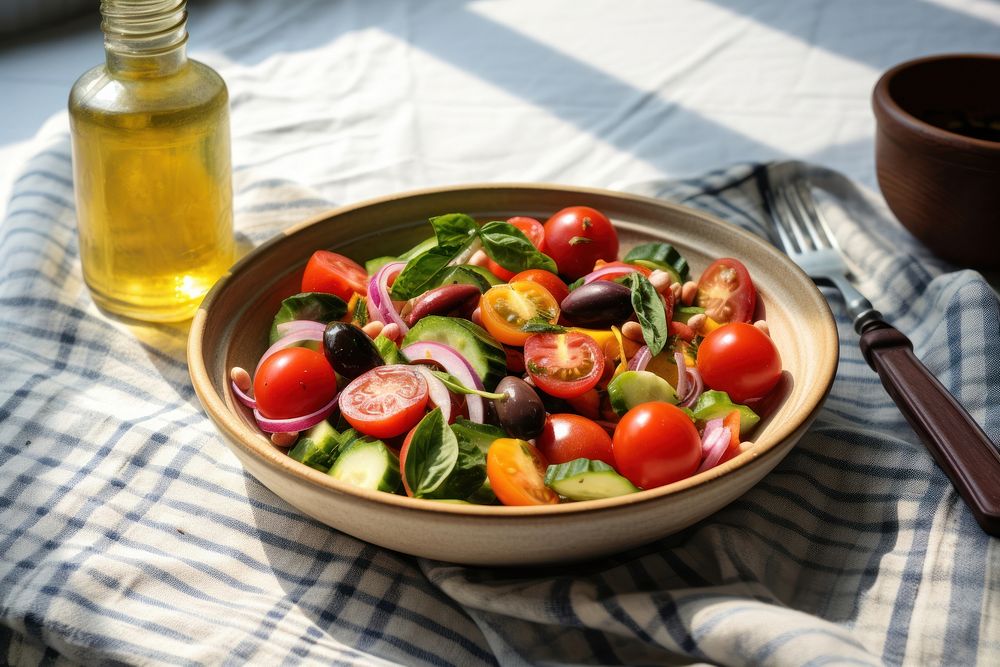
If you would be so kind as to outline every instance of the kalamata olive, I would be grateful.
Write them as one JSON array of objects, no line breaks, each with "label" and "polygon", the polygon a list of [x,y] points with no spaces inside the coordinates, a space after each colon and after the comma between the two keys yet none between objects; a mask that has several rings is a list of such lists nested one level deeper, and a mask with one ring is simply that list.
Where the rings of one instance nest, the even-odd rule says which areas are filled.
[{"label": "kalamata olive", "polygon": [[346,378],[353,379],[377,366],[385,364],[371,339],[359,328],[348,323],[338,321],[329,323],[324,331],[323,342],[324,353],[328,361],[335,371]]},{"label": "kalamata olive", "polygon": [[475,285],[463,284],[448,284],[429,290],[411,300],[407,311],[404,317],[408,326],[412,326],[420,319],[428,315],[445,315],[457,311],[458,315],[466,317],[470,316],[473,309],[478,305],[481,292]]},{"label": "kalamata olive", "polygon": [[604,328],[624,322],[634,313],[631,301],[631,291],[623,285],[608,280],[595,280],[572,291],[560,304],[562,317],[567,321],[575,325],[599,328]]},{"label": "kalamata olive", "polygon": [[512,437],[528,440],[536,437],[542,432],[545,421],[545,409],[541,400],[533,388],[520,378],[513,376],[507,376],[498,383],[495,391],[504,395],[504,398],[495,400],[494,404],[498,415],[501,427]]}]

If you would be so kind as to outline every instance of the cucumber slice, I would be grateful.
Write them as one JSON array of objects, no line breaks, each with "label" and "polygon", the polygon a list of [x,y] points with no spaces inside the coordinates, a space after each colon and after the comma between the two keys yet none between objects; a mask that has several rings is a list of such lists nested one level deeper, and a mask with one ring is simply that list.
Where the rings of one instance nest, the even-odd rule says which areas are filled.
[{"label": "cucumber slice", "polygon": [[435,341],[452,347],[468,361],[482,381],[486,390],[491,391],[506,374],[506,355],[502,347],[486,330],[470,321],[459,318],[433,315],[421,318],[405,335],[402,347],[421,341]]},{"label": "cucumber slice", "polygon": [[306,465],[322,472],[327,472],[335,460],[343,442],[342,437],[325,419],[307,430],[289,452],[290,457]]},{"label": "cucumber slice", "polygon": [[489,284],[489,286],[493,286],[505,283],[494,275],[494,274],[484,267],[464,264],[457,268],[465,269],[475,273]]},{"label": "cucumber slice", "polygon": [[358,487],[394,493],[398,490],[401,482],[398,457],[381,441],[364,438],[352,442],[340,455],[328,473],[331,477]]},{"label": "cucumber slice", "polygon": [[381,256],[366,261],[364,266],[366,271],[369,276],[372,276],[380,270],[385,265],[392,262],[397,261],[397,258],[392,256]]},{"label": "cucumber slice", "polygon": [[466,441],[478,447],[485,456],[494,441],[500,438],[510,437],[504,431],[497,427],[489,424],[481,424],[459,417],[450,427],[458,439]]},{"label": "cucumber slice", "polygon": [[470,270],[471,267],[456,266],[445,273],[437,286],[451,285],[456,284],[466,284],[476,286],[481,292],[485,292],[491,285],[477,272]]},{"label": "cucumber slice", "polygon": [[744,434],[750,431],[760,420],[759,416],[747,406],[733,403],[726,392],[714,390],[710,390],[701,394],[692,411],[696,419],[705,421],[717,418],[725,418],[733,409],[740,412],[740,433]]},{"label": "cucumber slice", "polygon": [[612,379],[607,388],[608,396],[612,409],[620,416],[639,404],[651,401],[660,401],[676,404],[678,400],[675,389],[664,379],[650,371],[627,371]]},{"label": "cucumber slice", "polygon": [[576,501],[610,498],[625,495],[639,491],[631,482],[616,472],[613,467],[601,461],[580,458],[566,463],[548,466],[545,477],[545,484],[560,495]]},{"label": "cucumber slice", "polygon": [[694,306],[676,306],[673,312],[672,320],[687,324],[691,317],[697,314],[704,314],[706,309]]},{"label": "cucumber slice", "polygon": [[631,249],[622,260],[628,263],[634,263],[651,268],[657,268],[673,273],[676,281],[682,283],[688,280],[690,271],[687,260],[670,244],[659,242],[652,242],[641,244]]},{"label": "cucumber slice", "polygon": [[283,300],[278,311],[273,319],[269,335],[269,344],[273,344],[282,337],[278,332],[277,325],[294,320],[310,320],[325,323],[340,319],[347,313],[347,304],[338,296],[331,294],[312,292],[307,292],[294,295]]}]

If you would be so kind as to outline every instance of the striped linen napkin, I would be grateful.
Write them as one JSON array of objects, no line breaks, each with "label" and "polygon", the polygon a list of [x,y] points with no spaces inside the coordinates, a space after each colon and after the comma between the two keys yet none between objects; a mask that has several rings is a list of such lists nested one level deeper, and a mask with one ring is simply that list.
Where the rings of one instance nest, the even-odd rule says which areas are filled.
[{"label": "striped linen napkin", "polygon": [[[301,516],[245,473],[214,432],[189,385],[184,355],[185,326],[122,324],[96,311],[81,279],[76,245],[68,139],[63,134],[23,166],[0,232],[0,664],[325,664],[554,665],[716,663],[723,664],[997,664],[1000,660],[1000,548],[978,526],[866,366],[839,297],[829,294],[841,333],[841,366],[829,399],[809,433],[778,467],[743,498],[688,530],[641,549],[583,565],[509,570],[468,568],[406,557],[356,540]],[[913,339],[917,353],[995,439],[1000,441],[1000,330],[996,295],[978,273],[941,266],[870,205],[870,198],[828,171],[810,174],[845,211],[830,214],[839,239],[867,276],[862,286],[885,316]],[[693,180],[636,186],[635,191],[684,203],[761,233],[757,165],[740,165]],[[236,172],[237,229],[249,246],[330,205],[287,181],[259,178],[246,168]]]}]

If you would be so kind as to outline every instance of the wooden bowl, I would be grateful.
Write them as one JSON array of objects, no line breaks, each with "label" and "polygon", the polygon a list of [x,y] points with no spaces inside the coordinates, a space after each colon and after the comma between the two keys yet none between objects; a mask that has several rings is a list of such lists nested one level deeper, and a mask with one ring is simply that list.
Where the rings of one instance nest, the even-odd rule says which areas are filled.
[{"label": "wooden bowl", "polygon": [[[751,234],[699,212],[657,200],[599,190],[543,185],[492,184],[418,191],[341,208],[292,228],[248,254],[213,288],[192,321],[187,357],[193,384],[208,416],[246,469],[281,498],[304,513],[328,525],[369,542],[409,554],[464,564],[499,565],[554,563],[586,559],[625,550],[681,530],[730,503],[753,486],[785,456],[813,420],[833,381],[838,361],[838,334],[827,302],[806,275],[785,256]],[[619,498],[539,507],[455,505],[357,489],[292,460],[256,428],[250,412],[232,398],[227,372],[233,365],[252,369],[266,347],[267,330],[281,300],[297,291],[304,264],[315,249],[330,248],[359,260],[402,251],[429,235],[428,217],[449,212],[465,212],[479,219],[505,219],[516,214],[544,219],[562,207],[578,204],[593,206],[607,214],[618,227],[623,253],[634,243],[653,240],[670,241],[684,253],[696,275],[715,258],[732,255],[744,261],[755,280],[774,339],[783,357],[784,378],[775,405],[753,434],[756,446],[729,462],[680,482]]]},{"label": "wooden bowl", "polygon": [[941,55],[905,62],[887,71],[878,82],[873,92],[873,107],[877,123],[876,144],[876,166],[878,183],[890,209],[905,227],[939,256],[957,264],[985,268],[1000,267],[1000,150],[1000,55]]}]

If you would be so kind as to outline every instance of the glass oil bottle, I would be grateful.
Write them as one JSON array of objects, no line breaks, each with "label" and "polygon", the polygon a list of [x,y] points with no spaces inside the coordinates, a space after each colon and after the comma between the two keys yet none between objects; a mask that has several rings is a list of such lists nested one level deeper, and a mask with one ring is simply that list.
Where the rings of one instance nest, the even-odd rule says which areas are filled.
[{"label": "glass oil bottle", "polygon": [[102,0],[101,11],[107,61],[83,74],[71,89],[69,107],[80,254],[84,278],[97,305],[110,312],[147,321],[181,321],[191,317],[208,289],[228,269],[234,258],[228,93],[222,78],[210,68],[185,56],[187,37],[185,0]]}]

